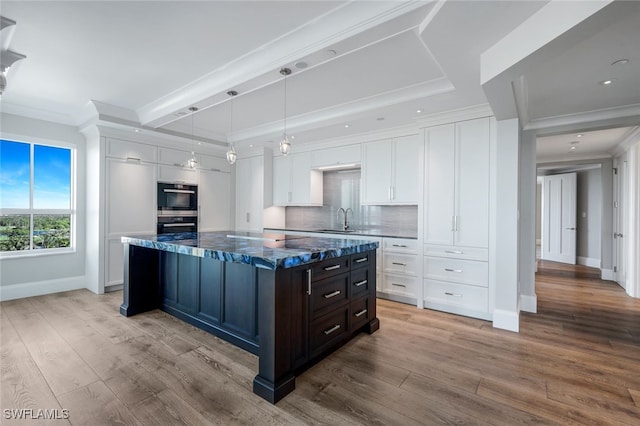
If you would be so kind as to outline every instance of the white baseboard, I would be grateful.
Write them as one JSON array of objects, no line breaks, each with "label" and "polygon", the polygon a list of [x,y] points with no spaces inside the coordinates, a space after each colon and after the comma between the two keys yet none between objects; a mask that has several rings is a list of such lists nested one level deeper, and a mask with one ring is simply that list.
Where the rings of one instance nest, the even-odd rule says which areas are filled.
[{"label": "white baseboard", "polygon": [[515,332],[519,332],[519,313],[517,312],[495,309],[493,313],[493,327],[506,330]]},{"label": "white baseboard", "polygon": [[86,280],[85,276],[73,277],[43,281],[23,283],[3,286],[0,287],[0,301],[4,301],[29,297],[68,291],[86,288]]},{"label": "white baseboard", "polygon": [[602,269],[601,272],[601,278],[602,280],[606,280],[613,281],[614,279],[614,274],[613,270],[609,269]]},{"label": "white baseboard", "polygon": [[520,310],[531,313],[537,313],[537,297],[534,293],[534,295],[520,295]]},{"label": "white baseboard", "polygon": [[600,259],[584,257],[582,256],[577,256],[577,264],[580,265],[589,267],[600,268],[601,264],[601,260]]}]

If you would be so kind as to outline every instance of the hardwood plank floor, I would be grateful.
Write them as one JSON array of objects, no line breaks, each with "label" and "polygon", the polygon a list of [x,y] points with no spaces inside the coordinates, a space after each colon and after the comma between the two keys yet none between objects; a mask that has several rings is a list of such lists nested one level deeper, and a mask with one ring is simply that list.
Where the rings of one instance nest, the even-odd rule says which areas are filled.
[{"label": "hardwood plank floor", "polygon": [[[114,424],[168,425],[181,424],[355,425],[488,424],[597,424],[640,425],[640,299],[629,298],[617,284],[599,280],[599,270],[540,261],[537,278],[538,314],[521,313],[520,334],[494,329],[489,322],[378,300],[379,331],[371,335],[362,334],[297,378],[296,390],[274,406],[251,393],[252,381],[258,367],[256,357],[158,310],[126,319],[117,312],[123,293],[117,292],[99,296],[83,290],[0,303],[2,409],[69,409],[69,418],[38,423],[83,425]],[[5,418],[3,410],[1,424],[38,424]]]}]

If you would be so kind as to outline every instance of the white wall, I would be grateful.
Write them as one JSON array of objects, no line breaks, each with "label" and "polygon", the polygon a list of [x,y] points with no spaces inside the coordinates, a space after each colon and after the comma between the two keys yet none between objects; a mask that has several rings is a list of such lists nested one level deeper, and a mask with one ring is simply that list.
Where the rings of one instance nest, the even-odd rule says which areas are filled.
[{"label": "white wall", "polygon": [[85,139],[74,127],[3,113],[0,117],[2,123],[1,136],[26,141],[41,142],[46,141],[76,144],[77,181],[76,192],[77,199],[76,210],[76,249],[75,253],[41,255],[27,255],[15,258],[0,258],[0,300],[5,300],[76,289],[85,287],[85,253],[86,233],[85,194],[86,190],[85,181],[86,172],[85,161]]},{"label": "white wall", "polygon": [[587,266],[600,268],[601,256],[602,189],[601,185],[602,175],[600,168],[596,168],[577,172],[577,232],[576,251],[578,264]]}]

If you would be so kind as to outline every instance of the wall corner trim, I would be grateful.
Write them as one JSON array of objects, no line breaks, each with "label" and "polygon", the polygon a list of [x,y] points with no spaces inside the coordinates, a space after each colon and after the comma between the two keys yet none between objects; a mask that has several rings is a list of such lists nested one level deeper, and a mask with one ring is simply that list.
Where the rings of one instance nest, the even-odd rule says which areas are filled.
[{"label": "wall corner trim", "polygon": [[510,311],[498,309],[495,309],[493,313],[493,327],[506,330],[515,332],[519,332],[519,313],[514,311]]},{"label": "wall corner trim", "polygon": [[29,282],[9,285],[0,287],[0,301],[4,301],[55,293],[86,288],[86,276],[77,276],[73,277],[35,282]]}]

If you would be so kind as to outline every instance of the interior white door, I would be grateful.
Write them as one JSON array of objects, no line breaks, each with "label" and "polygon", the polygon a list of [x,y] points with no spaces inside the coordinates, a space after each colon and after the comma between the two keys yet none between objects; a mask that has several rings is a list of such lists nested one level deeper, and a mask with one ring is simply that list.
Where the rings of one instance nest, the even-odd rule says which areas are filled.
[{"label": "interior white door", "polygon": [[626,256],[625,236],[627,232],[625,228],[626,220],[625,196],[627,189],[626,185],[627,179],[627,153],[622,156],[617,158],[614,162],[614,166],[617,172],[614,176],[614,255],[613,263],[614,269],[614,280],[627,291],[625,256]]},{"label": "interior white door", "polygon": [[571,264],[576,264],[576,226],[577,182],[576,173],[543,176],[543,213],[542,222],[543,227],[542,240],[542,259]]}]

